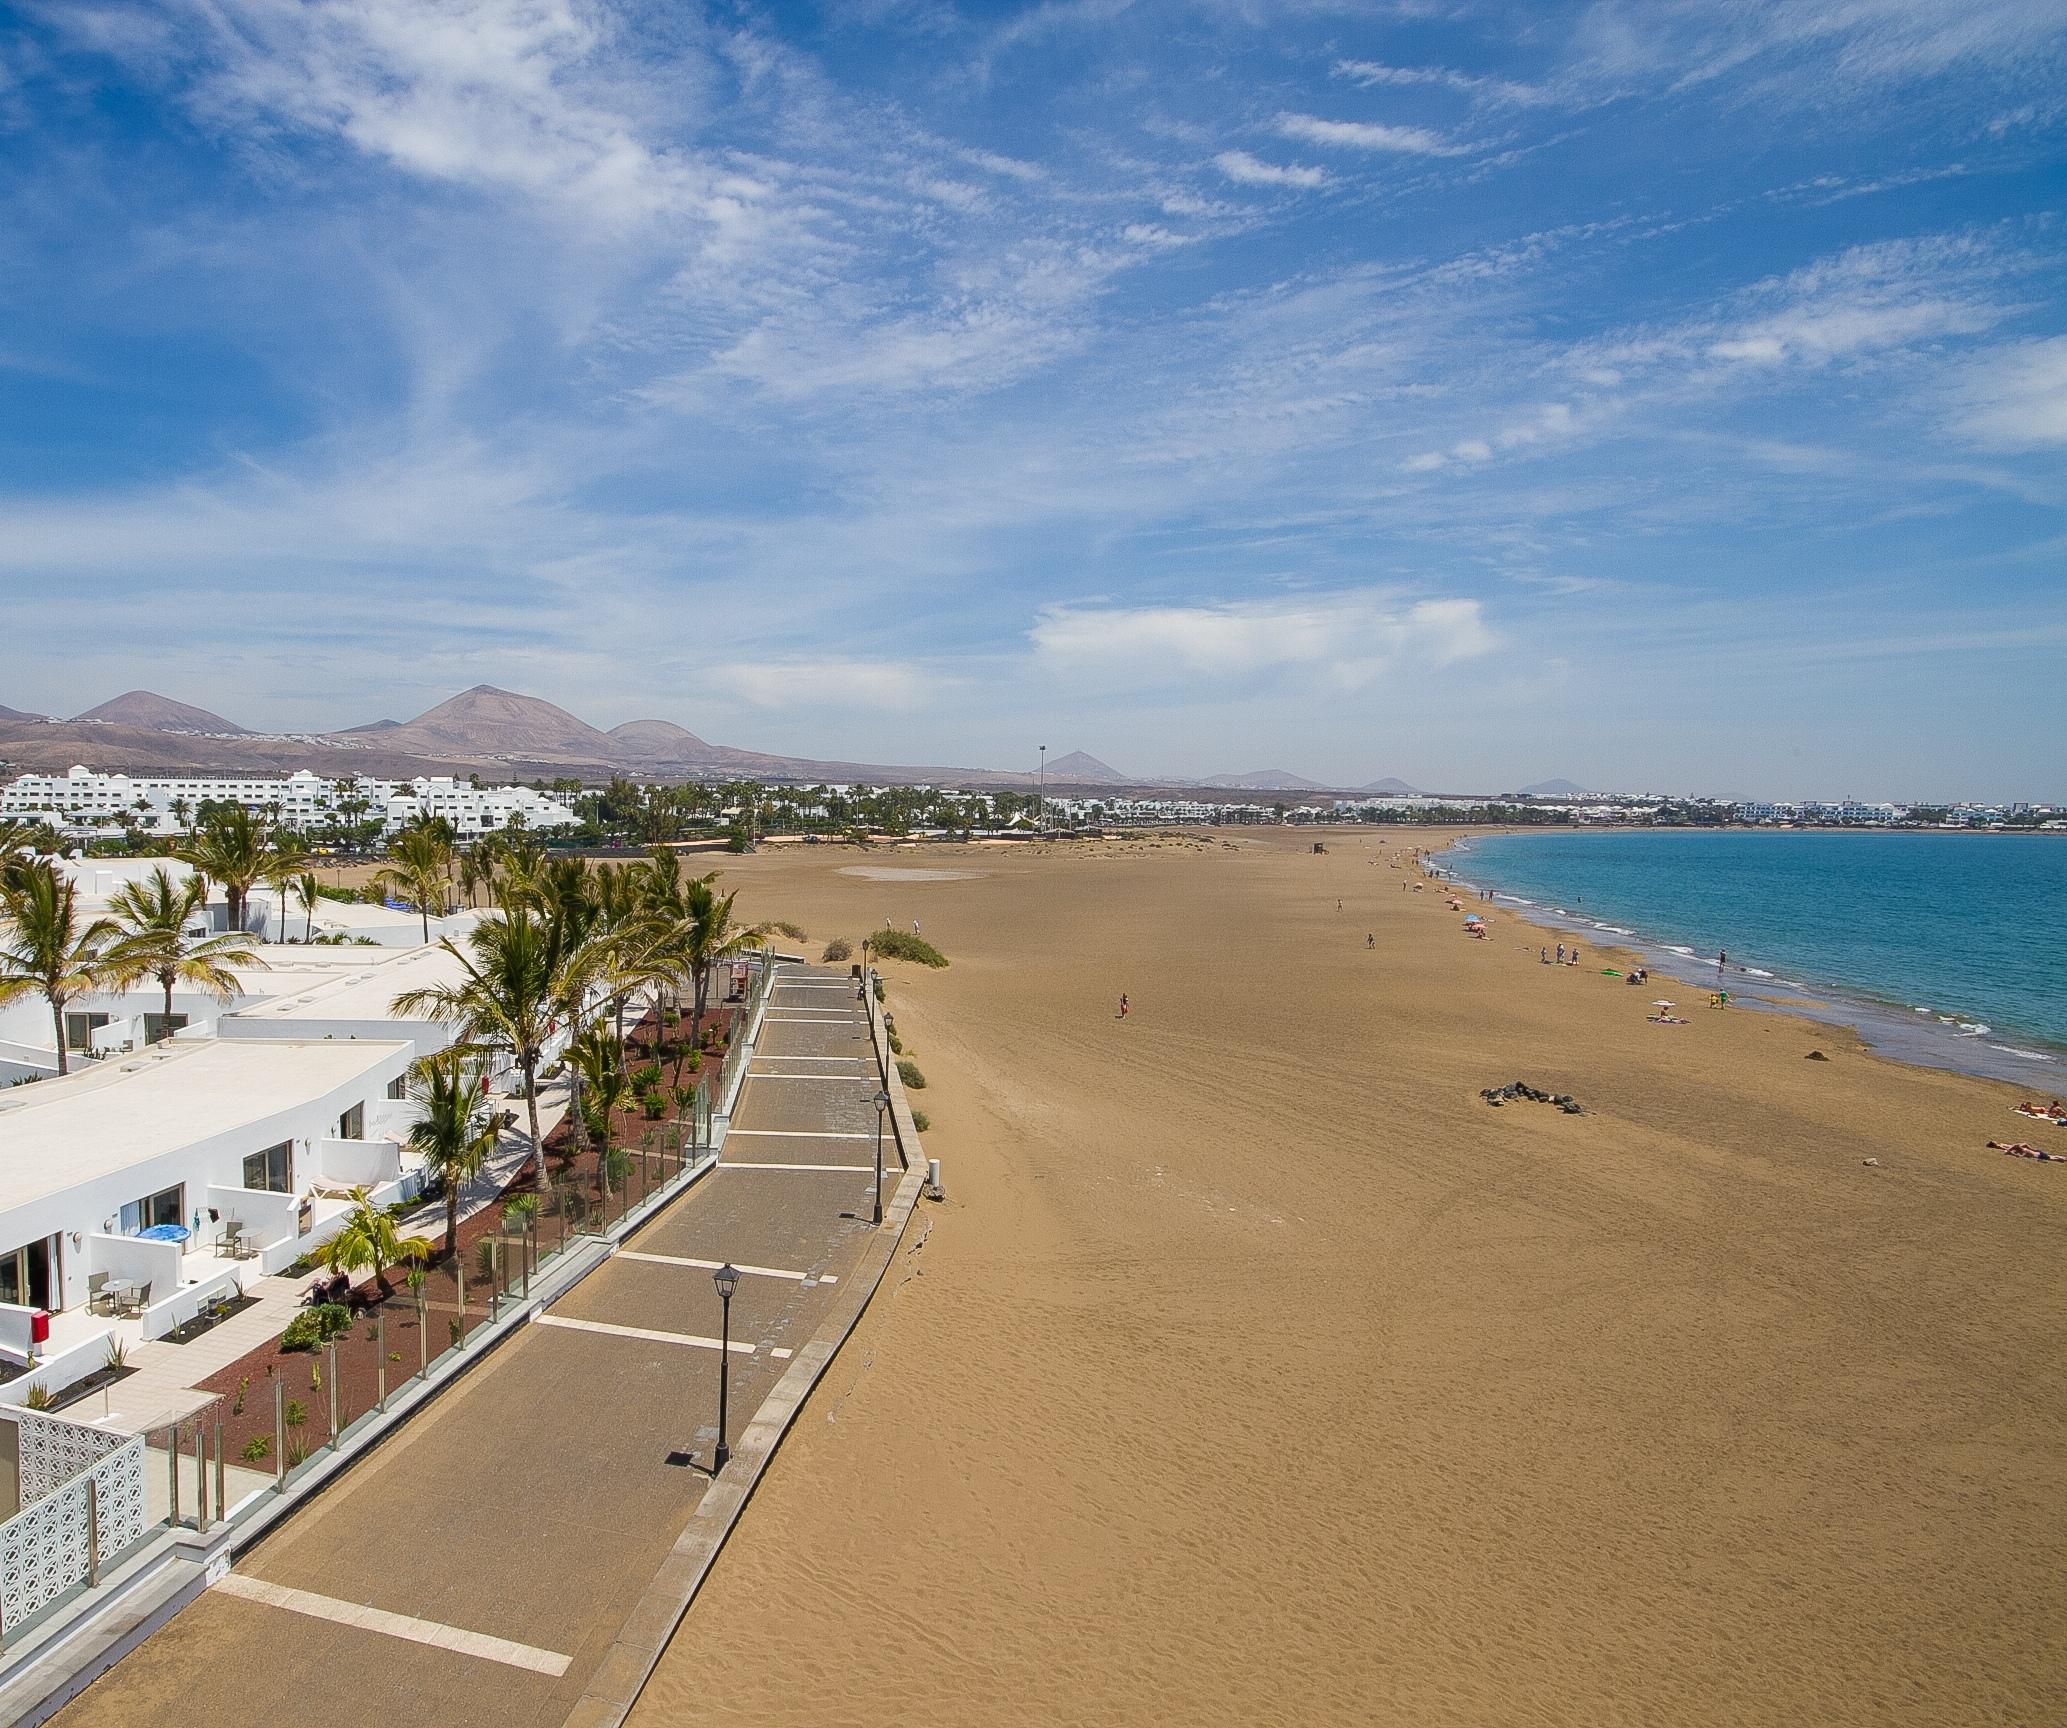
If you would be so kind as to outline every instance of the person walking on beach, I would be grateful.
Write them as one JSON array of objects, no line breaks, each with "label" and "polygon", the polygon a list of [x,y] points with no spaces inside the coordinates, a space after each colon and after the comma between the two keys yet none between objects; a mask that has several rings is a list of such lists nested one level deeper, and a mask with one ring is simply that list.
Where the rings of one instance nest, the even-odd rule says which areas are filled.
[{"label": "person walking on beach", "polygon": [[1128,1017],[1130,1010],[1130,1005],[1128,997],[1124,992],[1119,999],[1117,1018],[1123,1020]]},{"label": "person walking on beach", "polygon": [[1725,970],[1727,957],[1726,950],[1719,950],[1717,962],[1718,972],[1720,974]]},{"label": "person walking on beach", "polygon": [[1563,964],[1565,957],[1565,946],[1561,943],[1557,945],[1556,954],[1556,963]]}]

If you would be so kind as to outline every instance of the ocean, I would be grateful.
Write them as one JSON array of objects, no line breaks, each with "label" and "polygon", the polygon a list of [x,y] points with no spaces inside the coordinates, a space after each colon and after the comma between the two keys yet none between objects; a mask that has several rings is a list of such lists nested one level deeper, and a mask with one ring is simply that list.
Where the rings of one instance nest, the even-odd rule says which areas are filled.
[{"label": "ocean", "polygon": [[2067,1086],[2067,836],[1888,832],[1582,830],[1491,835],[1462,840],[1436,861],[1448,873],[1499,892],[1533,919],[1644,951],[1654,969],[1695,984],[1714,985],[1718,950],[1729,952],[1728,985],[1735,997],[1805,1000],[1816,1015],[1854,1026],[1890,1055],[2060,1091]]}]

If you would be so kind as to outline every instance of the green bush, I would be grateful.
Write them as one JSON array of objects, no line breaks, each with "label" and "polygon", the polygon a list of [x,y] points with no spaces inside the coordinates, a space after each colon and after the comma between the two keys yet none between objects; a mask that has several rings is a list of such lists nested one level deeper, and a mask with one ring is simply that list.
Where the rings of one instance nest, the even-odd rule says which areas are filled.
[{"label": "green bush", "polygon": [[326,1303],[300,1312],[288,1325],[281,1338],[281,1349],[289,1351],[312,1350],[349,1330],[351,1322],[348,1309],[343,1304]]},{"label": "green bush", "polygon": [[665,1115],[667,1106],[665,1098],[656,1090],[645,1093],[640,1100],[640,1105],[646,1119],[650,1121],[658,1121]]},{"label": "green bush", "polygon": [[895,1055],[900,1055],[905,1051],[901,1038],[893,1031],[888,1034],[888,1041],[891,1052]]},{"label": "green bush", "polygon": [[261,1463],[271,1455],[272,1441],[269,1436],[259,1435],[247,1440],[239,1454],[246,1463],[255,1465]]},{"label": "green bush", "polygon": [[852,950],[850,942],[845,937],[836,937],[827,944],[821,956],[821,963],[829,964],[845,962],[851,958]]},{"label": "green bush", "polygon": [[912,1111],[912,1117],[913,1125],[918,1132],[923,1134],[929,1131],[931,1126],[930,1118],[924,1111]]},{"label": "green bush", "polygon": [[885,998],[885,982],[879,974],[873,977],[873,992],[876,1002],[881,1003]]},{"label": "green bush", "polygon": [[903,1059],[897,1062],[897,1070],[905,1087],[910,1090],[918,1090],[925,1089],[927,1082],[914,1061]]},{"label": "green bush", "polygon": [[657,1063],[649,1063],[632,1070],[628,1076],[629,1087],[634,1094],[643,1094],[657,1087],[661,1080],[661,1069]]},{"label": "green bush", "polygon": [[870,938],[870,946],[875,956],[909,961],[937,969],[946,967],[949,963],[946,957],[932,944],[915,933],[887,927],[873,933]]},{"label": "green bush", "polygon": [[302,1427],[306,1422],[308,1413],[306,1404],[298,1399],[286,1399],[283,1406],[283,1419],[285,1426],[291,1429]]}]

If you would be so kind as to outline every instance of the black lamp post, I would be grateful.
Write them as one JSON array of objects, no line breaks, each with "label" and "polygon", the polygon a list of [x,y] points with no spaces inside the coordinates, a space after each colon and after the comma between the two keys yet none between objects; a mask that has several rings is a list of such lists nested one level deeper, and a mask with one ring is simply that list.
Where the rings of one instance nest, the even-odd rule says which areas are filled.
[{"label": "black lamp post", "polygon": [[875,1226],[882,1223],[882,1201],[881,1197],[883,1132],[885,1114],[891,1101],[886,1090],[879,1089],[873,1097],[878,1116],[875,1147],[875,1181],[873,1219]]},{"label": "black lamp post", "polygon": [[729,1261],[714,1272],[714,1282],[722,1303],[719,1418],[713,1475],[721,1472],[730,1458],[727,1442],[729,1369],[729,1306],[740,1276],[738,1271]]}]

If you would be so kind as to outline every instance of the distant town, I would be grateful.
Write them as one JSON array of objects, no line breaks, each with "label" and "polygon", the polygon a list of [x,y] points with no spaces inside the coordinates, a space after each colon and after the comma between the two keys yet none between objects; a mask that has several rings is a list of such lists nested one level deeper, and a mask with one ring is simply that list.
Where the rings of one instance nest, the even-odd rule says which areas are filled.
[{"label": "distant town", "polygon": [[491,786],[479,774],[395,780],[322,776],[305,770],[282,776],[109,774],[80,765],[61,775],[23,774],[0,788],[0,819],[45,827],[55,840],[100,853],[143,855],[233,805],[319,845],[358,852],[423,822],[439,822],[457,841],[517,830],[558,846],[600,848],[704,841],[740,849],[764,839],[1027,837],[1043,832],[1183,825],[1371,824],[1505,826],[1812,827],[1975,830],[2067,830],[2067,807],[2028,803],[1905,804],[1851,800],[1741,801],[1595,793],[1438,795],[1409,792],[1298,800],[1284,792],[1253,791],[1210,798],[942,786],[792,783],[749,779],[660,783],[617,775],[598,785],[571,777]]}]

